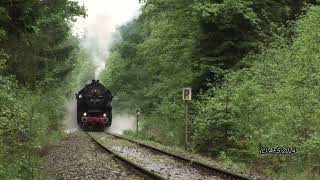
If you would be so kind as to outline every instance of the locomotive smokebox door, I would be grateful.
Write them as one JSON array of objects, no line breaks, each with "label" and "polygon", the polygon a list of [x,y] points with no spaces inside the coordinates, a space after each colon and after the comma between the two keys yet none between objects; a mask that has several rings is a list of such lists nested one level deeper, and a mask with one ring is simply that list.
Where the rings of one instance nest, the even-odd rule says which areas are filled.
[{"label": "locomotive smokebox door", "polygon": [[106,128],[111,126],[112,120],[112,105],[111,107],[112,96],[111,92],[102,84],[97,80],[92,80],[91,84],[86,84],[79,92],[75,94],[77,101],[77,121],[80,127],[85,130],[92,129],[92,130],[97,129],[102,130]]}]

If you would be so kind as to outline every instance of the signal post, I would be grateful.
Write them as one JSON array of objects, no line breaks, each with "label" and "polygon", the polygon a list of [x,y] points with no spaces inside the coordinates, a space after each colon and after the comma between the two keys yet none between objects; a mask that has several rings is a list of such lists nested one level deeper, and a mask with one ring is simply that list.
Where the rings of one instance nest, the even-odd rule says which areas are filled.
[{"label": "signal post", "polygon": [[142,109],[138,108],[136,110],[136,133],[138,136],[138,127],[139,121],[139,117],[141,114],[141,110]]},{"label": "signal post", "polygon": [[189,110],[188,106],[190,101],[191,101],[192,95],[192,90],[189,86],[188,88],[183,88],[182,91],[182,99],[184,103],[183,102],[184,106],[185,120],[185,125],[184,140],[185,150],[187,150],[188,144],[188,133],[189,117]]}]

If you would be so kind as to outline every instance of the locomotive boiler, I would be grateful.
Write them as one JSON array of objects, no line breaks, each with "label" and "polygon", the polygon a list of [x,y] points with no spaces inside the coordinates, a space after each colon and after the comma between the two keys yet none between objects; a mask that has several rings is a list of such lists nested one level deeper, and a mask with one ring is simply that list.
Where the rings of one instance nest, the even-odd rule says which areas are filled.
[{"label": "locomotive boiler", "polygon": [[107,127],[110,127],[112,123],[112,95],[110,91],[102,84],[97,80],[92,80],[91,84],[86,84],[84,88],[82,88],[79,92],[75,94],[77,102],[77,123],[79,127],[85,130],[97,130],[95,129],[103,130]]}]

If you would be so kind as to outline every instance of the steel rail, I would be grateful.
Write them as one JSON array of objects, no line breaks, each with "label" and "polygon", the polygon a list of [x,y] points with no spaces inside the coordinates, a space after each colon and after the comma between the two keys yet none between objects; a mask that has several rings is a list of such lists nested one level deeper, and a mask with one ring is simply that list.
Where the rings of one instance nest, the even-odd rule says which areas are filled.
[{"label": "steel rail", "polygon": [[118,153],[105,146],[101,143],[94,137],[90,134],[90,132],[85,133],[88,135],[93,142],[103,149],[111,154],[118,159],[132,167],[140,172],[145,175],[152,178],[153,179],[161,180],[165,180],[166,178],[153,172],[148,170],[137,164],[132,161],[125,158]]},{"label": "steel rail", "polygon": [[237,174],[233,172],[216,167],[211,166],[198,161],[192,160],[185,157],[183,157],[179,155],[170,153],[170,152],[160,149],[132,139],[127,137],[124,137],[120,135],[107,132],[105,132],[106,134],[122,139],[129,141],[138,145],[164,154],[178,159],[200,167],[208,169],[217,173],[217,177],[218,176],[222,178],[232,179],[239,180],[248,180],[253,179],[243,175]]}]

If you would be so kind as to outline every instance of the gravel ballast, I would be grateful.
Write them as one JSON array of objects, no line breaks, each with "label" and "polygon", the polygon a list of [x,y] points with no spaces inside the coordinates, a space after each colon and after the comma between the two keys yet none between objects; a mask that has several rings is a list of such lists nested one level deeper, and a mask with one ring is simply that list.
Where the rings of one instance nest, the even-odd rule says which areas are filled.
[{"label": "gravel ballast", "polygon": [[68,135],[59,145],[51,147],[43,158],[41,170],[44,175],[52,178],[61,180],[66,179],[131,179],[148,179],[148,177],[145,177],[136,170],[130,167],[122,162],[118,160],[110,154],[105,151],[92,142],[88,136],[83,132],[78,131]]},{"label": "gravel ballast", "polygon": [[104,146],[119,154],[123,157],[129,160],[134,162],[138,165],[144,167],[150,171],[168,179],[172,179],[176,180],[181,179],[181,180],[190,179],[206,179],[215,180],[222,179],[215,175],[212,171],[202,168],[193,165],[172,157],[135,144],[125,140],[117,138],[113,136],[103,133],[89,133]]}]

